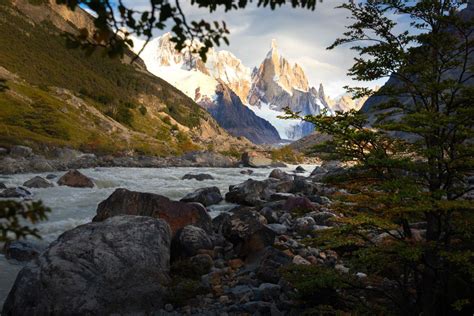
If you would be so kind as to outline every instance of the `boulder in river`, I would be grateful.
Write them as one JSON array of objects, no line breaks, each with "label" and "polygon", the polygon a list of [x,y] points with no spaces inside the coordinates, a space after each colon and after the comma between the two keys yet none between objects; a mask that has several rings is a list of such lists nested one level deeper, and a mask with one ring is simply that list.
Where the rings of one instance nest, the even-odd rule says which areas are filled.
[{"label": "boulder in river", "polygon": [[222,202],[223,198],[220,191],[218,187],[212,186],[214,187],[200,188],[193,192],[188,194],[180,200],[183,202],[197,202],[203,204],[204,206],[208,206]]},{"label": "boulder in river", "polygon": [[201,205],[197,203],[189,203],[173,201],[166,197],[151,193],[145,193],[119,188],[114,191],[109,197],[98,205],[97,214],[92,221],[102,221],[110,217],[120,215],[132,215],[149,216],[164,219],[170,226],[173,237],[178,230],[188,225],[193,225],[201,228],[208,232],[212,232],[212,222],[210,217],[205,208]]},{"label": "boulder in river", "polygon": [[40,253],[40,249],[29,243],[25,241],[10,241],[5,244],[4,249],[5,257],[8,259],[16,260],[21,262],[30,261],[37,257]]},{"label": "boulder in river", "polygon": [[0,193],[0,197],[5,198],[23,198],[27,199],[31,198],[33,194],[25,188],[21,187],[14,187],[5,189],[1,192]]},{"label": "boulder in river", "polygon": [[253,152],[246,152],[242,154],[242,158],[241,159],[244,166],[256,168],[268,167],[272,165],[272,160],[264,156],[263,154],[256,151],[251,151]]},{"label": "boulder in river", "polygon": [[265,202],[265,197],[271,195],[269,188],[273,181],[269,179],[263,181],[259,181],[250,179],[238,185],[233,185],[229,187],[229,192],[225,196],[226,201],[239,204],[251,206],[259,205]]},{"label": "boulder in river", "polygon": [[70,170],[65,174],[57,181],[58,185],[65,186],[81,188],[90,188],[94,187],[94,184],[92,180],[75,169],[71,169],[73,170]]},{"label": "boulder in river", "polygon": [[245,169],[247,170],[242,170],[241,169],[240,174],[249,175],[253,174],[254,172],[254,171],[250,169]]},{"label": "boulder in river", "polygon": [[276,179],[288,181],[293,180],[293,176],[289,174],[288,174],[280,169],[275,169],[270,173],[269,178],[274,178]]},{"label": "boulder in river", "polygon": [[5,189],[8,187],[2,182],[0,182],[0,190]]},{"label": "boulder in river", "polygon": [[211,175],[202,173],[200,174],[185,174],[182,178],[182,180],[189,180],[194,179],[198,181],[210,180],[214,180],[214,177]]},{"label": "boulder in river", "polygon": [[64,233],[54,242],[35,260],[21,270],[4,304],[2,315],[96,315],[150,313],[162,307],[165,290],[164,284],[169,281],[170,237],[170,230],[165,221],[148,217],[134,216],[118,216],[99,223],[89,223]]},{"label": "boulder in river", "polygon": [[178,231],[172,242],[171,255],[174,258],[184,258],[191,257],[197,255],[199,250],[209,250],[213,249],[213,243],[208,233],[201,228],[191,225],[189,225]]},{"label": "boulder in river", "polygon": [[297,166],[295,170],[295,173],[303,173],[307,171],[301,166]]},{"label": "boulder in river", "polygon": [[35,177],[23,183],[23,186],[30,188],[46,188],[55,186],[52,183],[45,179],[39,176],[35,176]]}]

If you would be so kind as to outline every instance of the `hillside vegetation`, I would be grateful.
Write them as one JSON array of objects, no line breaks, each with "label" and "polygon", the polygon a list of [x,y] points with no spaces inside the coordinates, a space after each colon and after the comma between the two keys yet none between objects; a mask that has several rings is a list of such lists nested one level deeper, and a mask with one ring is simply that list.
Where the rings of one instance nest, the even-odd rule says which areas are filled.
[{"label": "hillside vegetation", "polygon": [[[67,48],[66,38],[47,18],[39,22],[25,15],[8,1],[0,0],[0,66],[4,67],[2,76],[4,89],[0,90],[0,146],[7,146],[18,143],[33,145],[65,145],[88,150],[109,152],[128,151],[158,155],[172,155],[195,149],[204,148],[198,131],[203,122],[213,125],[207,112],[168,83],[130,64],[117,59],[111,59],[98,49],[91,54],[82,50]],[[41,2],[25,4],[42,9],[49,10],[48,5]],[[216,125],[216,133],[225,133]]]}]

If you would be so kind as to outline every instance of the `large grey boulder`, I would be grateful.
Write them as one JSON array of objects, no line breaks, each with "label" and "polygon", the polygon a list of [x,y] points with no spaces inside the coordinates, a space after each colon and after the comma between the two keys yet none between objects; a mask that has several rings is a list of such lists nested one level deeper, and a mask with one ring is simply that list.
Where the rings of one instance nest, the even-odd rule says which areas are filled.
[{"label": "large grey boulder", "polygon": [[97,214],[92,221],[101,221],[113,216],[128,214],[129,215],[149,216],[164,219],[170,226],[173,237],[178,230],[188,225],[193,225],[201,228],[208,232],[212,232],[212,223],[211,218],[204,207],[197,203],[189,203],[173,201],[166,197],[157,194],[137,192],[124,189],[117,189],[105,200],[98,205]]},{"label": "large grey boulder", "polygon": [[163,307],[164,285],[169,281],[170,239],[170,230],[165,221],[148,217],[130,216],[120,216],[111,218],[103,222],[86,224],[64,233],[54,242],[34,261],[21,270],[3,308],[2,315],[97,315],[146,313]]},{"label": "large grey boulder", "polygon": [[186,195],[186,196],[181,199],[182,202],[197,202],[203,204],[204,206],[208,206],[219,203],[223,200],[223,198],[220,191],[218,187],[213,186],[213,187],[202,188],[195,191]]},{"label": "large grey boulder", "polygon": [[271,189],[271,185],[278,180],[274,179],[268,179],[263,181],[259,181],[251,179],[237,185],[232,185],[229,187],[229,191],[225,196],[226,201],[243,205],[254,206],[263,204],[270,196],[273,192]]},{"label": "large grey boulder", "polygon": [[23,183],[23,186],[30,188],[44,188],[53,187],[53,184],[47,180],[39,176],[35,176],[35,177]]}]

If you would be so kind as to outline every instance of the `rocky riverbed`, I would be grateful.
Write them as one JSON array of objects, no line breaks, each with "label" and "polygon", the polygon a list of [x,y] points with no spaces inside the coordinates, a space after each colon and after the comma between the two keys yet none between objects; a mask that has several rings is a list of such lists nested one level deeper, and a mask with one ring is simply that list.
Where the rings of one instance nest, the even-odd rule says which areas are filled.
[{"label": "rocky riverbed", "polygon": [[[50,220],[40,228],[45,243],[56,240],[45,249],[39,247],[39,254],[20,272],[5,304],[3,312],[7,314],[56,313],[98,313],[135,312],[179,315],[184,314],[218,315],[265,314],[279,315],[297,311],[299,305],[292,300],[292,287],[280,276],[280,269],[290,264],[305,265],[327,265],[344,272],[349,272],[335,253],[306,246],[302,240],[334,225],[330,219],[339,216],[330,210],[331,201],[326,197],[335,190],[320,184],[321,177],[329,172],[340,172],[340,167],[328,165],[324,168],[305,166],[272,170],[268,169],[174,168],[151,169],[109,168],[79,170],[94,182],[94,188],[75,188],[55,185],[46,188],[30,189],[36,198],[41,199],[54,210]],[[37,175],[23,174],[4,178],[7,187],[18,186]],[[24,254],[29,245],[12,245],[6,248],[6,253]],[[2,258],[2,268],[8,267],[13,275],[19,266]],[[185,175],[208,174],[203,181]],[[44,180],[49,174],[39,174]],[[68,230],[58,238],[59,233]]]}]

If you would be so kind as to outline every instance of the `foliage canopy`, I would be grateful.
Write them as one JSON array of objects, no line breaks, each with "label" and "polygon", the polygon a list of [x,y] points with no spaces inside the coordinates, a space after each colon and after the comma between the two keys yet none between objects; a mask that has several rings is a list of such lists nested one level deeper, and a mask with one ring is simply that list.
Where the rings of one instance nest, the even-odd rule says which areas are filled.
[{"label": "foliage canopy", "polygon": [[[474,279],[474,205],[468,196],[474,189],[469,179],[474,175],[474,140],[473,35],[474,27],[471,6],[464,10],[465,1],[426,1],[370,0],[360,3],[348,2],[340,7],[350,11],[353,23],[347,27],[347,32],[329,48],[349,43],[360,55],[348,73],[357,80],[368,81],[390,77],[386,85],[369,102],[375,104],[367,114],[355,112],[338,113],[334,116],[307,116],[302,119],[313,123],[319,131],[331,135],[331,140],[318,146],[317,150],[325,154],[326,158],[351,161],[354,165],[346,175],[325,179],[348,193],[335,196],[333,208],[344,215],[336,228],[325,231],[314,243],[336,250],[344,257],[353,272],[362,271],[368,274],[363,287],[356,283],[345,285],[343,290],[337,283],[333,285],[346,302],[355,302],[349,306],[332,306],[336,309],[350,310],[363,305],[373,311],[401,314],[446,315],[459,312],[468,313],[474,309],[472,298]],[[356,97],[372,93],[368,88],[351,88]],[[410,29],[400,30],[399,20],[410,21]],[[295,118],[300,116],[288,110],[288,117]],[[355,300],[365,296],[363,302]]]}]

